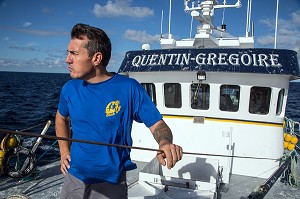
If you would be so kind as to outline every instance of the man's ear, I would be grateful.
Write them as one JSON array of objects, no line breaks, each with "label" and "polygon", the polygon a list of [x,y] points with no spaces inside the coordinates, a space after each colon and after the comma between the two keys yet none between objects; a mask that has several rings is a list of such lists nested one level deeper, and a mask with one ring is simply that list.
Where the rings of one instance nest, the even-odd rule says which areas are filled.
[{"label": "man's ear", "polygon": [[93,63],[95,66],[99,66],[101,62],[103,57],[101,52],[98,52],[94,54],[92,59]]}]

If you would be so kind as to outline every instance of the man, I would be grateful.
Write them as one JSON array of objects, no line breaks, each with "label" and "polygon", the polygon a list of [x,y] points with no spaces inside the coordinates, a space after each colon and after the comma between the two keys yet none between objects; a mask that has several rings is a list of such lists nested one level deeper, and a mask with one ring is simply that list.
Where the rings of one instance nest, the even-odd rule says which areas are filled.
[{"label": "man", "polygon": [[[56,116],[56,135],[60,137],[71,137],[75,139],[79,139],[130,146],[132,145],[131,130],[133,121],[142,122],[149,128],[163,153],[157,153],[158,162],[170,169],[182,158],[182,148],[172,143],[172,133],[146,92],[136,80],[116,74],[109,73],[106,69],[111,56],[111,41],[103,30],[84,24],[78,24],[73,27],[66,60],[72,79],[63,86]],[[61,198],[115,198],[127,198],[126,171],[135,169],[136,165],[130,160],[130,149],[119,147],[103,146],[74,142],[70,145],[67,141],[59,140],[61,159],[61,171],[66,175],[62,191]],[[70,125],[72,129],[71,134]]]}]

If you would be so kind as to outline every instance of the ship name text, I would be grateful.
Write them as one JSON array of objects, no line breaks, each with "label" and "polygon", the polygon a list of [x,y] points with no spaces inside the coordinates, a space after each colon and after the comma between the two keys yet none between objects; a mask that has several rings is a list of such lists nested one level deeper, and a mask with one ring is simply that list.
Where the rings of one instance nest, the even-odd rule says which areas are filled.
[{"label": "ship name text", "polygon": [[196,64],[201,66],[202,65],[218,66],[222,65],[241,66],[247,66],[270,67],[282,67],[282,64],[278,62],[279,54],[253,54],[245,53],[241,54],[235,53],[230,54],[226,53],[201,53],[194,55],[191,53],[167,53],[165,54],[150,54],[136,55],[132,61],[132,65],[136,67],[145,66],[170,65],[169,66],[179,65],[184,66],[184,65],[189,66],[190,64],[194,65]]}]

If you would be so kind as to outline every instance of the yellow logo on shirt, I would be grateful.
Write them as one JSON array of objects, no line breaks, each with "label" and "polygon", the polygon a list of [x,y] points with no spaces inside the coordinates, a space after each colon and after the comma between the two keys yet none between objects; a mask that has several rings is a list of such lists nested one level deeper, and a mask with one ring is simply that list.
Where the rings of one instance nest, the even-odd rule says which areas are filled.
[{"label": "yellow logo on shirt", "polygon": [[120,101],[116,100],[117,101],[113,101],[109,103],[106,107],[106,117],[115,115],[119,112],[121,108],[120,103]]}]

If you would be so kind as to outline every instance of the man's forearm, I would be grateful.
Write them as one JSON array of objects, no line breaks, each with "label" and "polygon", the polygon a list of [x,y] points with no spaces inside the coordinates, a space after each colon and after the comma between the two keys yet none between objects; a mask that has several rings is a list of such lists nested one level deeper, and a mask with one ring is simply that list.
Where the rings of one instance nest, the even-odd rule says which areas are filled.
[{"label": "man's forearm", "polygon": [[[67,118],[63,118],[58,112],[56,115],[55,125],[56,135],[56,136],[61,137],[69,138],[70,136],[70,124],[68,119]],[[69,141],[60,140],[58,141],[59,145],[60,151],[62,153],[69,153]]]},{"label": "man's forearm", "polygon": [[157,158],[160,163],[164,166],[168,165],[167,166],[169,170],[170,169],[173,168],[177,161],[181,160],[182,156],[182,148],[178,145],[173,144],[173,136],[171,130],[166,123],[162,120],[161,120],[157,122],[157,123],[150,127],[150,129],[155,139],[159,145],[159,150],[161,151],[157,153]]},{"label": "man's forearm", "polygon": [[171,130],[163,120],[162,120],[155,124],[151,130],[155,140],[156,140],[158,144],[162,144],[160,143],[165,142],[171,143],[173,142],[173,138]]}]

